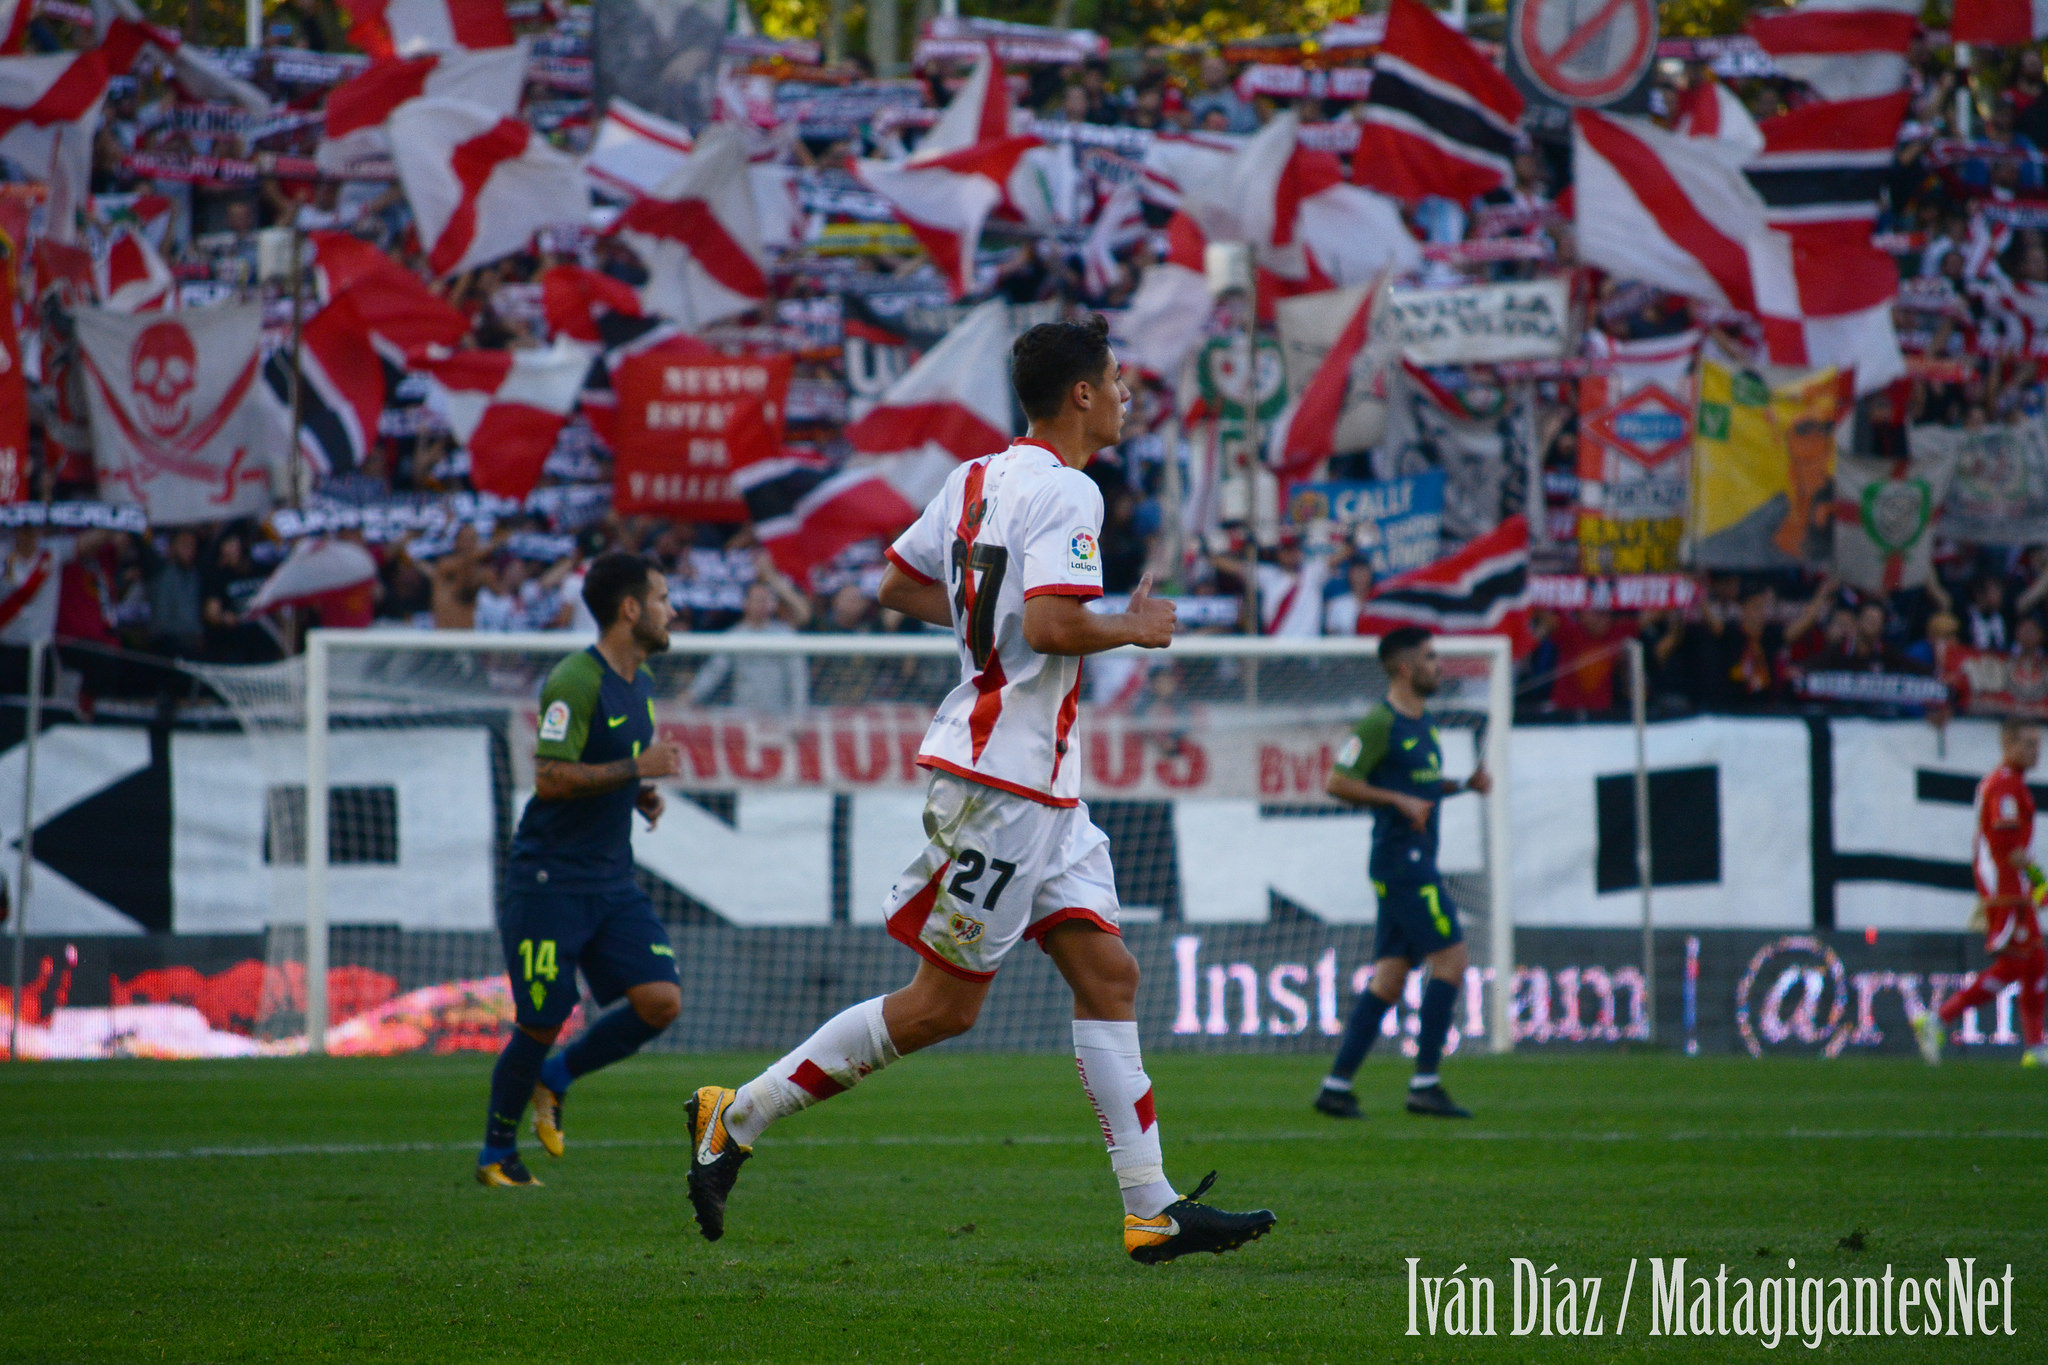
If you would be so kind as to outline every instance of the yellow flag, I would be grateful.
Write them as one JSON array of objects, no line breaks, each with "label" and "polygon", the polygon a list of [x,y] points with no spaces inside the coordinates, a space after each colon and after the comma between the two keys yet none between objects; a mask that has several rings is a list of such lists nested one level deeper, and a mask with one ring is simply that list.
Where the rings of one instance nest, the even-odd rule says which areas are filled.
[{"label": "yellow flag", "polygon": [[1696,567],[1741,570],[1781,568],[1826,558],[1832,547],[1835,427],[1847,410],[1838,371],[1830,368],[1773,386],[1754,371],[1733,369],[1704,359],[1700,366],[1693,477],[1688,533]]}]

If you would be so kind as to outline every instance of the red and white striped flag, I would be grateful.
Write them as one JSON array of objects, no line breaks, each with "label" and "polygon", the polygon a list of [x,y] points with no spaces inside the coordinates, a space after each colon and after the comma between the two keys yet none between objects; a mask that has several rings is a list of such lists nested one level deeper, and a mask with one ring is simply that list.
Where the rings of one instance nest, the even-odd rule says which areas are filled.
[{"label": "red and white striped flag", "polygon": [[[303,605],[323,606],[372,585],[377,575],[377,560],[367,548],[354,542],[317,537],[299,541],[260,587],[245,609],[252,614]],[[342,624],[323,614],[323,625]]]},{"label": "red and white striped flag", "polygon": [[1619,277],[1640,281],[1712,303],[1751,312],[1755,310],[1748,244],[1768,231],[1763,202],[1741,173],[1736,157],[1710,140],[1684,137],[1643,120],[1611,116],[1582,108],[1573,114],[1574,210],[1581,259]]},{"label": "red and white striped flag", "polygon": [[463,101],[424,97],[404,103],[390,116],[389,129],[399,178],[412,207],[430,268],[439,276],[466,270],[524,249],[539,228],[587,220],[589,195],[575,160],[536,135],[527,123]]},{"label": "red and white striped flag", "polygon": [[21,52],[29,20],[35,7],[34,0],[5,0],[0,6],[0,54],[16,54]]},{"label": "red and white striped flag", "polygon": [[654,192],[655,188],[684,166],[695,144],[695,136],[688,128],[645,111],[615,95],[608,102],[583,164],[585,173],[598,188],[632,199]]},{"label": "red and white striped flag", "polygon": [[88,199],[94,138],[110,76],[127,72],[144,41],[138,26],[117,24],[100,46],[78,53],[0,58],[0,154],[30,177],[49,185],[45,234],[62,243],[77,239],[76,215]]},{"label": "red and white striped flag", "polygon": [[1503,72],[1461,34],[1438,18],[1422,0],[1392,0],[1369,94],[1361,109],[1360,139],[1353,158],[1353,182],[1410,202],[1434,195],[1464,202],[1511,181],[1517,122],[1524,108],[1523,98]]},{"label": "red and white striped flag", "polygon": [[914,163],[929,162],[951,152],[1009,137],[1013,132],[1013,112],[1005,73],[992,48],[985,46],[977,56],[969,77],[957,88],[937,122],[927,130],[910,159]]},{"label": "red and white striped flag", "polygon": [[1752,252],[1757,304],[1773,364],[1854,368],[1856,392],[1869,393],[1905,372],[1890,313],[1899,282],[1894,261],[1871,242],[1881,193],[1893,163],[1893,145],[1908,108],[1910,93],[1902,89],[1892,94],[1860,99],[1811,103],[1760,124],[1765,147],[1745,168],[1747,178],[1764,202],[1771,235]]},{"label": "red and white striped flag", "polygon": [[974,291],[975,252],[987,217],[1004,201],[1004,188],[1030,149],[1040,144],[1034,137],[1007,137],[993,142],[978,144],[920,163],[905,162],[855,161],[852,171],[864,186],[887,199],[896,214],[928,252],[956,298]]},{"label": "red and white striped flag", "polygon": [[509,117],[518,111],[527,65],[527,51],[523,42],[509,47],[422,55],[381,61],[335,88],[326,100],[324,134],[315,159],[324,170],[339,171],[360,160],[387,157],[392,150],[386,124],[401,105],[418,98],[457,98]]},{"label": "red and white striped flag", "polygon": [[[1341,168],[1333,155],[1300,147],[1298,118],[1291,112],[1274,118],[1256,135],[1228,149],[1204,140],[1164,140],[1148,154],[1147,171],[1172,187],[1181,208],[1173,223],[1207,241],[1238,242],[1252,244],[1258,265],[1278,293],[1299,293],[1368,282],[1384,270],[1406,271],[1421,264],[1420,250],[1402,223],[1397,206],[1377,193],[1345,183]],[[1185,264],[1201,267],[1200,247],[1192,246]]]},{"label": "red and white striped flag", "polygon": [[878,406],[844,432],[857,454],[836,474],[814,461],[789,459],[760,461],[736,473],[734,483],[744,498],[762,543],[782,571],[802,580],[812,569],[859,540],[894,535],[913,521],[959,463],[1003,450],[1011,440],[1010,385],[1005,381],[1012,338],[1007,304],[994,299],[977,307],[887,390]]},{"label": "red and white striped flag", "polygon": [[[323,477],[351,472],[361,467],[376,436],[386,397],[384,366],[349,296],[321,307],[301,328],[298,351],[297,404],[299,446],[305,457]],[[280,347],[264,364],[263,379],[282,412],[291,413],[294,405],[293,351]]]},{"label": "red and white striped flag", "polygon": [[[1747,32],[1787,76],[1806,82],[1828,100],[1847,100],[1887,94],[1905,88],[1908,77],[1906,54],[1919,31],[1920,0],[1806,0],[1795,8],[1750,16],[1746,24]],[[1959,22],[1966,0],[1957,0]]]},{"label": "red and white striped flag", "polygon": [[596,345],[604,341],[596,322],[600,309],[640,317],[643,311],[637,291],[616,277],[576,265],[560,264],[548,268],[540,277],[543,314],[551,333]]},{"label": "red and white striped flag", "polygon": [[1684,136],[1722,142],[1746,159],[1762,150],[1763,138],[1747,108],[1726,84],[1709,75],[1688,88],[1680,98],[1673,125],[1674,130]]},{"label": "red and white striped flag", "polygon": [[532,491],[567,419],[574,408],[597,348],[559,337],[545,350],[496,351],[474,350],[421,365],[438,389],[439,402],[453,434],[470,455],[472,484],[480,490],[521,500]]},{"label": "red and white striped flag", "polygon": [[[630,201],[655,193],[662,183],[685,166],[697,140],[688,128],[650,114],[615,96],[610,100],[582,166],[594,189]],[[765,153],[756,144],[755,128],[722,116],[717,122],[730,122],[740,133],[750,159],[747,171],[762,246],[790,250],[803,244],[807,217],[796,192],[796,170],[776,163],[779,147]]]},{"label": "red and white striped flag", "polygon": [[973,72],[911,157],[895,162],[864,160],[853,162],[854,175],[869,189],[888,200],[896,214],[924,246],[957,297],[973,291],[975,254],[983,226],[990,214],[1006,206],[1019,217],[1034,221],[1053,215],[1052,198],[1041,190],[1039,168],[1028,160],[1043,144],[1035,137],[1012,135],[1007,87],[992,53],[983,51]]},{"label": "red and white striped flag", "polygon": [[1384,275],[1376,285],[1369,288],[1302,392],[1278,417],[1271,437],[1268,464],[1283,478],[1299,477],[1336,453],[1336,437],[1360,357],[1366,353],[1373,336],[1375,314],[1385,296],[1387,280]]},{"label": "red and white striped flag", "polygon": [[375,59],[463,48],[478,49],[510,46],[515,40],[503,0],[351,0],[349,8],[353,22],[349,39]]},{"label": "red and white striped flag", "polygon": [[[403,367],[450,354],[470,330],[466,319],[413,274],[365,242],[344,233],[323,231],[307,234],[314,253],[313,270],[319,293],[327,302],[301,329],[299,361],[300,450],[324,474],[345,473],[359,467],[375,439],[387,394],[385,363]],[[266,362],[263,379],[286,412],[292,405],[292,351],[281,348]]]},{"label": "red and white striped flag", "polygon": [[347,299],[363,333],[383,356],[401,367],[446,354],[462,341],[470,328],[467,319],[451,305],[427,288],[423,281],[371,245],[343,232],[318,231],[307,234],[314,251],[314,274],[322,297],[330,303]]},{"label": "red and white striped flag", "polygon": [[2048,4],[2041,0],[1955,0],[1950,30],[1952,41],[1996,47],[2022,46],[2048,36]]},{"label": "red and white striped flag", "polygon": [[109,238],[104,252],[94,260],[95,287],[102,306],[110,311],[124,313],[160,311],[175,305],[175,280],[167,264],[141,233],[129,227],[121,227]]},{"label": "red and white striped flag", "polygon": [[1126,309],[1113,321],[1113,335],[1121,362],[1130,370],[1143,371],[1170,383],[1177,381],[1186,358],[1207,338],[1207,325],[1217,309],[1202,271],[1174,261],[1162,261],[1147,267]]},{"label": "red and white striped flag", "polygon": [[1418,625],[1437,632],[1457,634],[1485,633],[1509,635],[1521,655],[1527,646],[1529,540],[1526,519],[1518,513],[1448,557],[1377,584],[1358,621],[1359,634],[1383,634],[1399,626]]},{"label": "red and white striped flag", "polygon": [[710,124],[681,168],[649,195],[629,205],[612,229],[648,267],[649,279],[639,292],[644,312],[673,318],[691,331],[752,309],[767,296],[766,255],[761,243],[746,154],[740,136],[730,124]]}]

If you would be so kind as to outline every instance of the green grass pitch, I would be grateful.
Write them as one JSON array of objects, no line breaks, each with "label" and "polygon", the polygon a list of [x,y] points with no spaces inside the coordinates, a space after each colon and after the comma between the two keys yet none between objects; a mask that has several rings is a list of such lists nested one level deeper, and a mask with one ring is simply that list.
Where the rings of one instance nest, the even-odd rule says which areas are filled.
[{"label": "green grass pitch", "polygon": [[[744,1080],[763,1058],[640,1057],[580,1083],[568,1111],[569,1157],[557,1163],[523,1143],[546,1189],[487,1192],[470,1179],[489,1058],[0,1066],[0,1359],[30,1361],[1010,1361],[1751,1360],[1810,1355],[1853,1360],[2048,1360],[2047,1076],[2002,1062],[1688,1060],[1655,1055],[1451,1059],[1446,1082],[1480,1117],[1454,1125],[1398,1112],[1402,1067],[1377,1059],[1360,1077],[1370,1119],[1341,1125],[1308,1110],[1320,1057],[1153,1056],[1169,1172],[1184,1189],[1216,1167],[1218,1204],[1276,1209],[1277,1231],[1235,1255],[1141,1268],[1122,1256],[1114,1182],[1069,1058],[948,1053],[912,1059],[771,1132],[739,1181],[724,1242],[701,1241],[683,1195],[682,1099],[696,1083]],[[1631,1257],[1683,1255],[1744,1274],[1878,1275],[1884,1263],[1935,1276],[1951,1254],[2014,1267],[2016,1338],[1862,1338],[1805,1346],[1646,1336],[1645,1265],[1624,1335],[1590,1339],[1509,1336],[1509,1257],[1603,1279],[1603,1309],[1618,1297]],[[1498,1337],[1407,1337],[1407,1256],[1441,1275],[1461,1264],[1496,1278]]]}]

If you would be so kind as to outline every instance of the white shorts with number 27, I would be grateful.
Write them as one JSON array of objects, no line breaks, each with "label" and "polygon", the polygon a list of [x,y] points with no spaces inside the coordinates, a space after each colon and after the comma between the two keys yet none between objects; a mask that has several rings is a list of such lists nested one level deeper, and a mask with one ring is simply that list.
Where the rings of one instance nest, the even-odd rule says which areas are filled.
[{"label": "white shorts with number 27", "polygon": [[1090,819],[1086,804],[1058,808],[943,773],[931,777],[923,817],[929,845],[893,885],[887,903],[887,930],[944,971],[967,980],[988,981],[1020,938],[1037,941],[1058,924],[1077,919],[1118,934],[1119,908],[1107,837]]}]

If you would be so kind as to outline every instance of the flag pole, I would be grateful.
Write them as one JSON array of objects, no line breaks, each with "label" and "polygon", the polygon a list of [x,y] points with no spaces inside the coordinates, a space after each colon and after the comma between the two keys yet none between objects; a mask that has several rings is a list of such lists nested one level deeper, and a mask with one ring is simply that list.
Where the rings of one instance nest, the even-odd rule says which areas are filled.
[{"label": "flag pole", "polygon": [[33,880],[34,840],[34,805],[36,762],[47,642],[38,637],[29,643],[29,675],[26,703],[22,805],[22,830],[19,840],[20,857],[13,917],[10,1011],[8,1042],[9,1061],[20,1061],[19,1036],[24,970],[24,936]]},{"label": "flag pole", "polygon": [[303,324],[302,291],[302,231],[296,210],[293,214],[289,279],[291,298],[291,415],[288,454],[293,472],[292,485],[293,506],[302,509],[310,494],[311,474],[300,448],[303,422],[301,353]]}]

